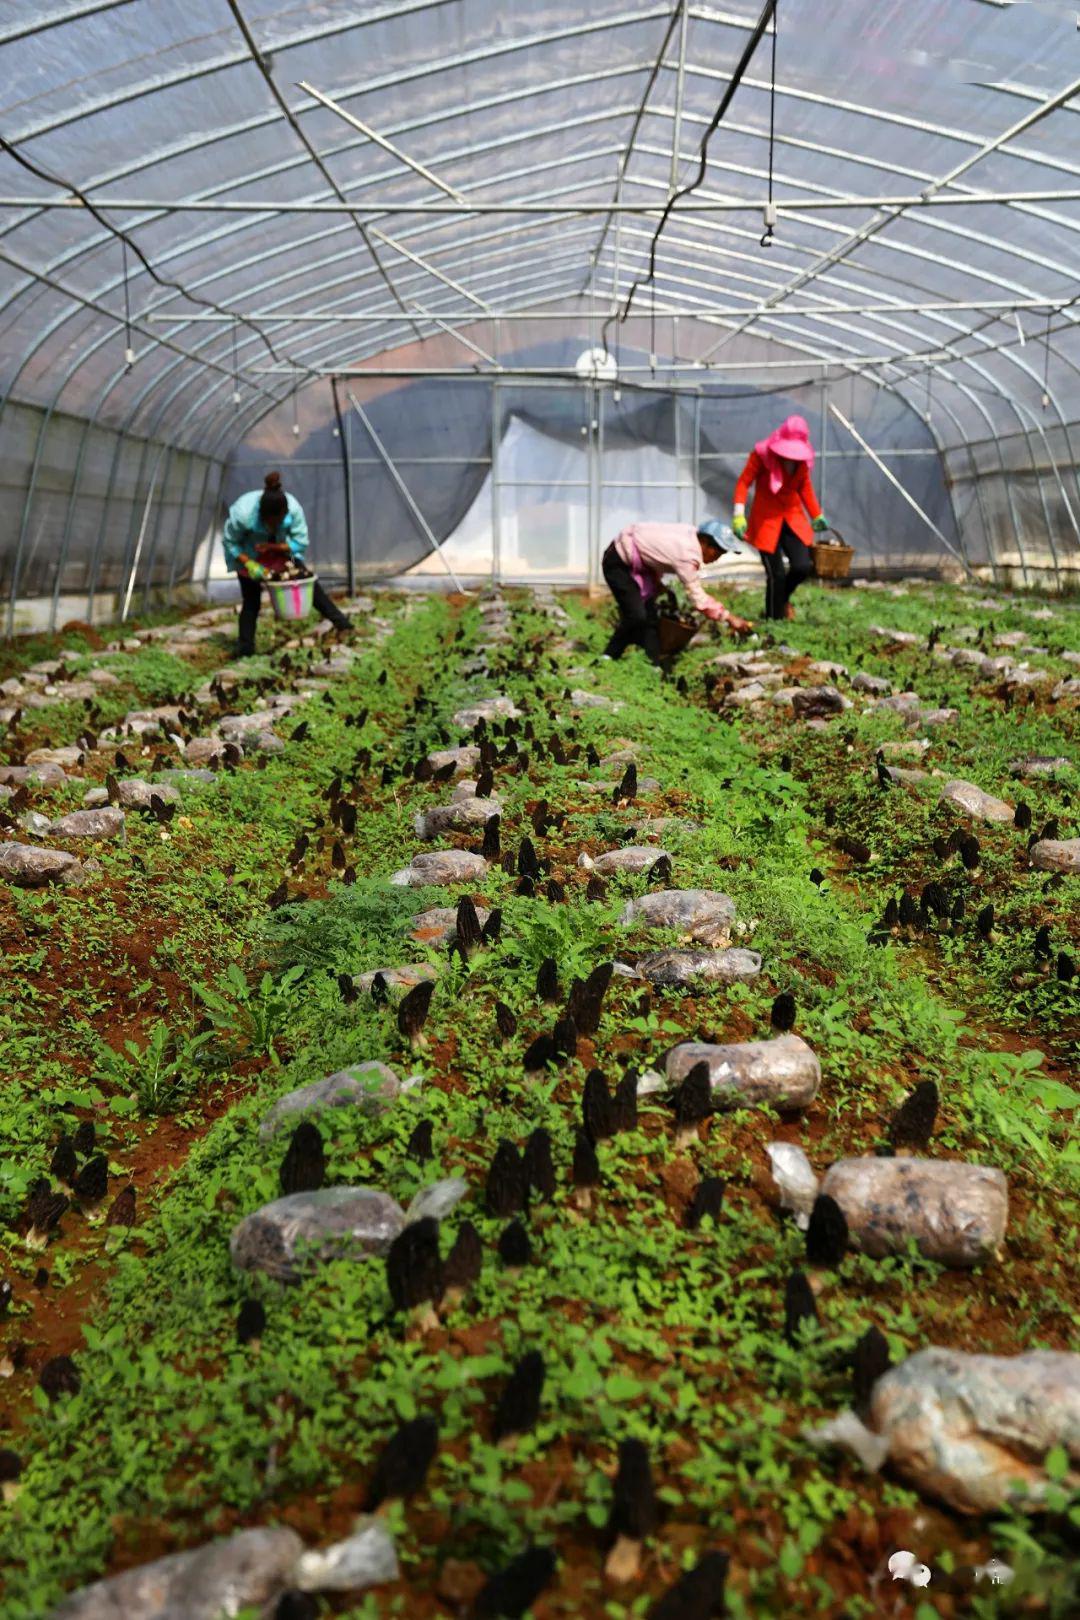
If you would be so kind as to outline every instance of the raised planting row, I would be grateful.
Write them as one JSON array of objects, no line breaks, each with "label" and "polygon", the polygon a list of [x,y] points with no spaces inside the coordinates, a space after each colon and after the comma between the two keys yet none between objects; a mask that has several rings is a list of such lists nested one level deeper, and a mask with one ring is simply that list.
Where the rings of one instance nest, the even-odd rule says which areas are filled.
[{"label": "raised planting row", "polygon": [[[120,1227],[94,1226],[140,1133],[134,1080],[61,1071],[107,1037],[70,981],[61,1003],[79,1038],[48,1018],[25,1070],[41,1126],[22,1125],[21,1185],[9,1211],[10,1327],[33,1321],[35,1282],[77,1248],[97,1266],[78,1346],[14,1373],[37,1394],[12,1436],[0,1544],[5,1614],[78,1617],[381,1616],[870,1616],[1077,1612],[1075,1485],[1080,1464],[1075,1103],[1060,1065],[1075,1040],[1075,987],[1056,959],[1074,948],[1076,877],[1036,866],[1038,845],[1069,840],[1067,785],[1037,778],[1030,827],[974,820],[962,794],[927,793],[926,832],[944,843],[946,915],[919,891],[901,919],[898,873],[920,784],[893,780],[884,746],[934,725],[932,764],[990,794],[1003,785],[964,754],[968,705],[1009,712],[1018,751],[1051,753],[1021,714],[937,684],[896,710],[874,707],[875,643],[839,677],[803,656],[858,630],[862,598],[816,596],[786,649],[759,643],[718,667],[711,637],[665,682],[636,658],[599,663],[602,626],[583,604],[543,598],[395,607],[382,642],[313,675],[303,647],[274,655],[262,703],[223,704],[219,685],[198,728],[177,716],[184,753],[213,732],[219,766],[193,805],[124,807],[124,739],[84,738],[85,765],[128,833],[74,883],[11,892],[36,922],[73,939],[79,920],[117,947],[102,899],[141,878],[147,915],[176,917],[189,990],[160,1007],[158,1045],[184,1090],[175,1174]],[[1042,906],[1051,947],[1029,969],[1058,1015],[990,1018],[998,921],[981,926],[982,889],[1005,876]],[[282,750],[267,752],[241,714],[281,711]],[[1046,727],[1067,759],[1070,705],[1064,693]],[[133,1069],[158,1064],[144,1024],[129,1055]],[[967,943],[970,966],[950,978],[947,947]],[[888,605],[923,628],[920,594]],[[843,826],[844,794],[876,820]],[[34,848],[62,847],[54,815]]]}]

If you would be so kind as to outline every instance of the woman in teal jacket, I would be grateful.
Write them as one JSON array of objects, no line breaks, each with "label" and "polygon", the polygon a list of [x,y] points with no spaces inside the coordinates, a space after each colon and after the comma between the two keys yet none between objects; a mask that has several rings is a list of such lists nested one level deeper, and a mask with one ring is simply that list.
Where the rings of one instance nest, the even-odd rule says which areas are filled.
[{"label": "woman in teal jacket", "polygon": [[[250,491],[239,497],[230,507],[223,534],[223,544],[227,566],[237,573],[242,598],[237,656],[249,656],[255,652],[256,623],[261,603],[262,582],[268,571],[285,559],[288,551],[296,560],[303,560],[309,542],[304,512],[298,501],[282,489],[279,472],[267,473],[262,491]],[[315,610],[339,629],[348,629],[350,623],[316,580],[312,599]]]}]

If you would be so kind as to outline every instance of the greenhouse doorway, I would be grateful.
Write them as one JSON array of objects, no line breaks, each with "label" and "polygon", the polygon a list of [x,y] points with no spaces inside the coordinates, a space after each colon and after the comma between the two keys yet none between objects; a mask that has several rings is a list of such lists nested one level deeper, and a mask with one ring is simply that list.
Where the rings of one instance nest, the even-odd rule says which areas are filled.
[{"label": "greenhouse doorway", "polygon": [[[501,583],[525,582],[599,585],[603,550],[619,530],[635,520],[694,522],[702,496],[696,481],[696,435],[684,410],[671,410],[671,395],[634,390],[630,396],[617,386],[539,383],[534,385],[517,381],[493,387],[491,457],[486,477],[462,520],[442,544],[443,560],[432,552],[412,572],[427,574],[443,572],[447,563],[461,578],[487,577]],[[668,417],[670,449],[639,426],[651,403]]]}]

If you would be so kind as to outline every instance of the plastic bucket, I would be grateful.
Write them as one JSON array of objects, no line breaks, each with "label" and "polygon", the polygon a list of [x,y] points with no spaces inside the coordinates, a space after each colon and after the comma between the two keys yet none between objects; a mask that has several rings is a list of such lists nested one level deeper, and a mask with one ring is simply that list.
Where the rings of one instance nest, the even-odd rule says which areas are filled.
[{"label": "plastic bucket", "polygon": [[281,620],[298,620],[312,613],[312,598],[316,575],[305,579],[276,581],[270,580],[265,581],[270,597],[275,616]]}]

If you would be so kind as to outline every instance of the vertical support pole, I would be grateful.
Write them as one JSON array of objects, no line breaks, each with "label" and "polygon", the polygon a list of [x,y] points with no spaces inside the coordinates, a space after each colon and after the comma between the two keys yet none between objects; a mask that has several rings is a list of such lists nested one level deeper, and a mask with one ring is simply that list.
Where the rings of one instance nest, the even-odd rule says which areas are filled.
[{"label": "vertical support pole", "polygon": [[588,501],[587,512],[587,584],[590,594],[597,589],[599,577],[598,563],[600,543],[599,539],[603,493],[602,448],[604,398],[600,384],[593,383],[581,385],[585,390],[587,432],[586,441]]},{"label": "vertical support pole", "polygon": [[120,617],[120,623],[126,622],[135,580],[145,537],[155,489],[162,460],[166,455],[166,448],[163,444],[159,449],[151,474],[146,500],[134,550]]},{"label": "vertical support pole", "polygon": [[701,408],[702,398],[700,392],[694,396],[694,417],[692,455],[692,476],[693,480],[691,521],[697,523],[700,510],[700,452],[701,430]]},{"label": "vertical support pole", "polygon": [[500,446],[502,434],[500,388],[499,381],[495,380],[490,384],[491,400],[490,473],[491,489],[492,557],[492,585],[501,585],[502,577],[500,462]]},{"label": "vertical support pole", "polygon": [[218,539],[218,526],[222,501],[222,496],[227,470],[227,462],[223,459],[220,464],[219,474],[210,519],[210,533],[203,579],[203,591],[205,597],[209,597],[209,582],[215,545]]},{"label": "vertical support pole", "polygon": [[355,594],[355,577],[353,511],[351,480],[351,462],[346,437],[346,431],[340,406],[337,378],[332,376],[330,380],[343,467],[346,532],[346,560],[347,588],[350,598]]},{"label": "vertical support pole", "polygon": [[821,424],[820,428],[821,468],[817,491],[822,509],[826,508],[827,494],[828,438],[828,393],[827,366],[823,366],[821,384]]},{"label": "vertical support pole", "polygon": [[161,491],[146,559],[145,578],[143,588],[143,609],[145,613],[149,602],[151,577],[162,527],[165,518],[169,478],[172,473],[174,447],[170,444],[165,459],[165,465],[160,485]]}]

